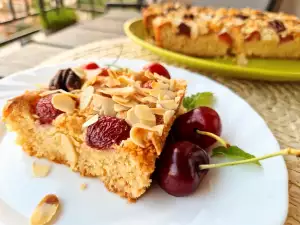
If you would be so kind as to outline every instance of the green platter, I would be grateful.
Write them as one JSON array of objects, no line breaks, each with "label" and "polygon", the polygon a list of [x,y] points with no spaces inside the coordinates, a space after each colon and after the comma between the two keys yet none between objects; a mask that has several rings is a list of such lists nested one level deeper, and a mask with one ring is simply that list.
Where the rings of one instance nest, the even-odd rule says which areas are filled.
[{"label": "green platter", "polygon": [[[185,55],[158,47],[145,40],[147,36],[144,26],[141,19],[134,19],[127,21],[124,25],[124,29],[127,36],[136,43],[153,52],[167,59],[184,65],[193,68],[216,73],[220,75],[250,79],[274,81],[300,81],[300,60],[267,59],[249,59],[247,66],[241,66],[237,65],[233,58],[222,59],[220,58],[199,58]],[[296,51],[300,51],[300,49],[295,49]]]}]

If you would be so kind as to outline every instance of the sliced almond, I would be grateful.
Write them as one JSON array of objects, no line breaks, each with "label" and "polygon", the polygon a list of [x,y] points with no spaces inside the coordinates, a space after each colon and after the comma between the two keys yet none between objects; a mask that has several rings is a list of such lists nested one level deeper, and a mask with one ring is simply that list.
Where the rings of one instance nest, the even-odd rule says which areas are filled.
[{"label": "sliced almond", "polygon": [[165,99],[167,95],[169,99],[175,99],[176,95],[176,92],[175,92],[168,90],[164,93],[165,97]]},{"label": "sliced almond", "polygon": [[49,164],[42,163],[44,164],[35,161],[32,165],[32,169],[34,177],[39,177],[37,178],[45,177],[49,174],[51,167],[51,165]]},{"label": "sliced almond", "polygon": [[116,79],[111,77],[107,77],[106,84],[107,87],[111,88],[119,86],[121,84],[119,80]]},{"label": "sliced almond", "polygon": [[70,69],[78,76],[82,79],[84,79],[86,76],[85,70],[81,67],[74,67]]},{"label": "sliced almond", "polygon": [[127,103],[131,100],[129,98],[125,98],[118,96],[112,96],[112,100],[115,101],[115,102],[120,104],[120,102],[123,103]]},{"label": "sliced almond", "polygon": [[69,96],[65,94],[61,93],[57,94],[56,94],[52,97],[51,102],[54,108],[58,109],[59,110],[67,113],[71,113],[74,112],[76,106],[76,102]]},{"label": "sliced almond", "polygon": [[133,100],[130,101],[126,103],[120,102],[117,103],[119,104],[126,107],[131,108],[138,104],[139,103]]},{"label": "sliced almond", "polygon": [[122,119],[126,119],[127,115],[127,111],[121,111],[123,112],[118,112],[116,115],[117,118]]},{"label": "sliced almond", "polygon": [[85,128],[97,122],[99,118],[99,115],[95,115],[90,118],[84,123],[83,122],[82,128]]},{"label": "sliced almond", "polygon": [[155,121],[156,120],[155,116],[152,112],[150,108],[146,105],[142,105],[140,104],[135,106],[135,115],[141,120]]},{"label": "sliced almond", "polygon": [[59,200],[57,196],[53,194],[48,194],[50,195],[46,195],[39,203],[32,214],[30,220],[30,224],[33,225],[43,225],[47,224],[52,220],[53,220],[56,215],[58,212],[58,211],[60,204]]},{"label": "sliced almond", "polygon": [[163,108],[151,108],[151,110],[154,114],[158,115],[162,115],[163,116],[167,110]]},{"label": "sliced almond", "polygon": [[149,132],[151,132],[151,127],[148,126],[140,123],[138,123],[133,126],[130,131],[130,137],[133,143],[140,147],[144,148],[146,147],[147,139]]},{"label": "sliced almond", "polygon": [[114,110],[115,112],[126,111],[130,108],[119,104],[114,104]]},{"label": "sliced almond", "polygon": [[163,108],[171,110],[175,110],[178,106],[178,104],[173,100],[163,100],[158,103],[163,107]]},{"label": "sliced almond", "polygon": [[114,109],[114,101],[110,98],[102,96],[103,95],[94,94],[93,97],[92,101],[93,109],[101,115],[110,116],[114,116],[116,115],[116,111]]},{"label": "sliced almond", "polygon": [[52,94],[61,92],[60,91],[60,89],[56,89],[58,90],[48,90],[43,92],[38,95],[42,97]]},{"label": "sliced almond", "polygon": [[144,120],[140,120],[140,123],[150,127],[152,127],[156,125],[156,121]]},{"label": "sliced almond", "polygon": [[181,98],[182,97],[178,96],[176,98],[175,96],[175,101],[178,105],[180,102]]},{"label": "sliced almond", "polygon": [[98,69],[94,69],[84,70],[86,77],[87,80],[90,81],[96,80],[96,77],[102,73],[103,69],[101,68],[96,68]]},{"label": "sliced almond", "polygon": [[126,86],[134,83],[135,81],[126,76],[120,76],[117,78],[121,84],[126,85]]},{"label": "sliced almond", "polygon": [[170,79],[167,78],[156,73],[153,74],[153,75],[155,79],[159,80],[165,83],[169,83],[168,84],[170,83]]},{"label": "sliced almond", "polygon": [[164,124],[168,124],[173,116],[174,116],[175,112],[174,110],[167,110],[164,114],[163,116]]},{"label": "sliced almond", "polygon": [[158,132],[156,133],[160,136],[162,136],[164,128],[164,126],[162,123],[161,125],[157,125],[152,128],[152,131]]},{"label": "sliced almond", "polygon": [[125,87],[121,88],[105,88],[97,90],[98,91],[105,94],[110,95],[116,95],[127,96],[131,95],[135,93],[135,89],[132,87]]},{"label": "sliced almond", "polygon": [[81,191],[82,190],[85,190],[87,188],[87,184],[86,183],[82,183],[80,186]]},{"label": "sliced almond", "polygon": [[127,111],[126,120],[127,123],[132,126],[135,124],[139,123],[140,121],[138,117],[136,116],[135,112],[134,107],[132,108],[131,109]]},{"label": "sliced almond", "polygon": [[179,108],[177,114],[178,116],[183,114],[187,112],[187,111],[182,104],[179,106]]},{"label": "sliced almond", "polygon": [[61,134],[61,149],[64,154],[65,154],[65,158],[66,158],[71,168],[74,169],[76,165],[78,160],[78,156],[72,143],[70,139],[65,134]]},{"label": "sliced almond", "polygon": [[141,102],[145,103],[149,102],[147,103],[156,103],[158,99],[152,96],[148,96],[143,98],[142,97]]},{"label": "sliced almond", "polygon": [[172,91],[176,91],[176,80],[172,79],[171,78],[170,83],[169,89]]},{"label": "sliced almond", "polygon": [[107,71],[110,77],[116,79],[117,79],[118,75],[117,74],[114,70],[108,69],[107,70]]},{"label": "sliced almond", "polygon": [[169,89],[169,85],[165,83],[158,81],[160,82],[153,82],[152,84],[152,88],[155,89],[161,89],[159,90],[164,89],[165,90]]},{"label": "sliced almond", "polygon": [[153,80],[155,79],[153,72],[152,74],[149,70],[145,70],[147,71],[144,71],[144,76],[145,76],[150,79]]},{"label": "sliced almond", "polygon": [[81,94],[80,99],[80,109],[83,110],[89,105],[92,99],[94,91],[94,87],[93,86],[89,86],[85,88]]}]

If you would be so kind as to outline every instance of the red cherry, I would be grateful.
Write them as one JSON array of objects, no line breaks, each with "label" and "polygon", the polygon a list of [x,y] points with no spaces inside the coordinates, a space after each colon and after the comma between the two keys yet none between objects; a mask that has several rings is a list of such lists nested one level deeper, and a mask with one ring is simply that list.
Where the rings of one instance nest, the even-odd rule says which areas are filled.
[{"label": "red cherry", "polygon": [[166,191],[169,194],[178,197],[186,196],[191,194],[196,191],[201,182],[209,170],[199,170],[199,165],[209,164],[209,156],[203,149],[196,145],[190,142],[184,141],[180,141],[172,144],[167,144],[164,148],[160,157],[157,162],[156,174],[158,183],[162,189]]},{"label": "red cherry", "polygon": [[226,43],[230,46],[232,45],[233,41],[231,37],[228,33],[225,32],[225,33],[220,34],[219,37],[220,40]]},{"label": "red cherry", "polygon": [[100,150],[102,149],[106,149],[110,148],[113,144],[117,144],[118,146],[120,144],[122,140],[126,140],[129,137],[130,127],[125,120],[114,117],[108,116],[103,116],[99,118],[97,122],[89,126],[88,126],[86,134],[86,143],[91,147],[96,148]]},{"label": "red cherry", "polygon": [[102,72],[101,72],[100,76],[109,76],[107,68],[102,68]]},{"label": "red cherry", "polygon": [[176,140],[184,140],[189,141],[199,146],[204,149],[206,149],[210,146],[216,142],[216,140],[210,137],[201,135],[195,132],[195,129],[202,131],[210,132],[216,135],[220,136],[222,128],[221,119],[216,111],[208,107],[199,107],[179,116],[175,121],[171,131],[174,135]]},{"label": "red cherry", "polygon": [[63,112],[55,108],[54,107],[51,102],[52,98],[52,95],[48,95],[39,99],[35,107],[35,114],[39,116],[39,120],[41,124],[51,124],[52,121],[59,115]]},{"label": "red cherry", "polygon": [[169,79],[171,78],[171,77],[168,71],[165,67],[158,63],[152,63],[147,65],[142,69],[144,70],[148,70],[152,73],[156,73]]},{"label": "red cherry", "polygon": [[100,67],[96,64],[97,63],[91,62],[89,63],[85,65],[84,64],[84,69],[89,70],[97,69]]}]

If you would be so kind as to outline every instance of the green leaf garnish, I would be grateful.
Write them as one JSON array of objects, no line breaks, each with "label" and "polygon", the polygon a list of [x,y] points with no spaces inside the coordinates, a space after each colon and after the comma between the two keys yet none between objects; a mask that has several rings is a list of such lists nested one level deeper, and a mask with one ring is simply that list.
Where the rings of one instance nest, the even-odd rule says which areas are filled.
[{"label": "green leaf garnish", "polygon": [[183,102],[183,106],[189,111],[195,108],[202,106],[206,106],[210,107],[212,106],[214,102],[214,98],[213,93],[209,92],[199,92],[199,93],[192,95],[188,97],[188,96],[184,98]]},{"label": "green leaf garnish", "polygon": [[[231,146],[227,148],[223,146],[219,146],[221,147],[217,147],[212,150],[212,157],[217,156],[223,155],[224,156],[237,159],[250,159],[255,158],[255,156],[246,152],[238,147],[236,146]],[[261,166],[260,162],[258,161],[256,161],[252,163],[254,163],[260,166]]]}]

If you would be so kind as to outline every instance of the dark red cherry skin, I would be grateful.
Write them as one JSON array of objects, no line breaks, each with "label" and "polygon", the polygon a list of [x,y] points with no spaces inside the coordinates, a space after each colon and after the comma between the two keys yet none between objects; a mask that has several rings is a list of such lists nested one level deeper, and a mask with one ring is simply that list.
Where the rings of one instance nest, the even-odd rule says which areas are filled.
[{"label": "dark red cherry skin", "polygon": [[199,165],[209,164],[209,157],[207,153],[202,149],[198,146],[190,142],[186,141],[181,141],[165,146],[165,147],[158,161],[156,173],[158,183],[162,189],[171,195],[178,197],[188,196],[196,191],[200,183],[206,174],[207,174],[208,170],[199,170]]},{"label": "dark red cherry skin", "polygon": [[85,65],[84,64],[84,69],[88,70],[92,70],[100,68],[99,67],[95,62],[91,62],[89,63]]},{"label": "dark red cherry skin", "polygon": [[165,67],[158,63],[152,63],[147,65],[142,69],[147,70],[148,70],[152,73],[156,73],[169,79],[171,79],[171,77],[168,71]]},{"label": "dark red cherry skin", "polygon": [[207,136],[201,135],[194,130],[198,129],[202,131],[210,132],[220,136],[222,127],[220,118],[217,112],[211,108],[207,107],[199,107],[179,116],[176,120],[172,128],[172,132],[176,140],[186,140],[198,145],[199,146],[204,149],[206,149],[210,146],[216,142],[216,140]]}]

